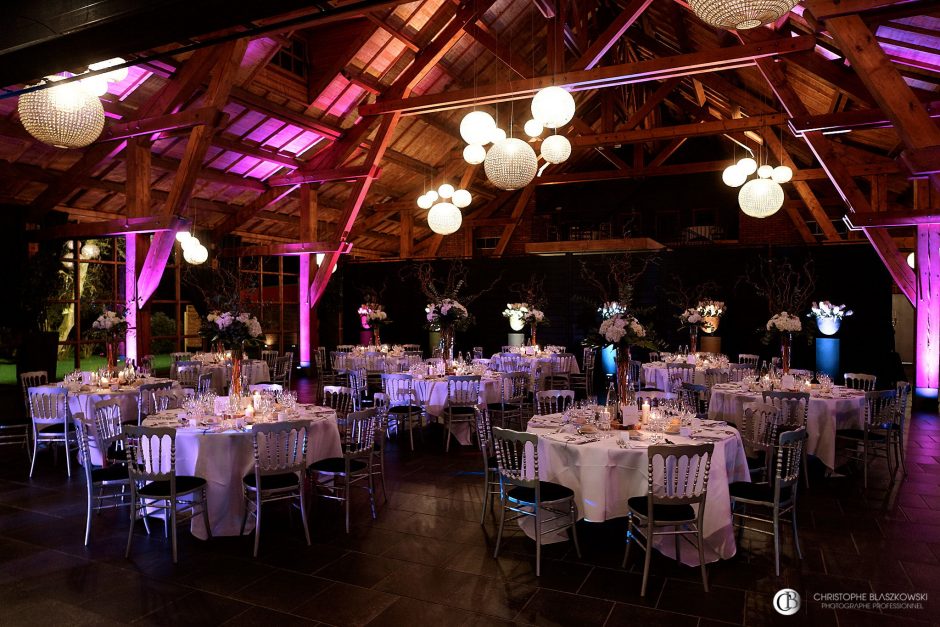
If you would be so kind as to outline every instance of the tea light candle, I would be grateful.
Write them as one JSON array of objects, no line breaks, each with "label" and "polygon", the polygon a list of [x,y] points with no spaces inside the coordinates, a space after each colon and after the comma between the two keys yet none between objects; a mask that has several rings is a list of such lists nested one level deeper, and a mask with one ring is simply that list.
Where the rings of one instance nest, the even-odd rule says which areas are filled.
[{"label": "tea light candle", "polygon": [[245,417],[248,418],[253,418],[255,413],[254,407],[252,405],[248,405],[245,409]]},{"label": "tea light candle", "polygon": [[651,409],[651,407],[648,401],[644,400],[644,401],[641,407],[641,422],[645,423],[649,420]]},{"label": "tea light candle", "polygon": [[109,377],[105,376],[101,376],[99,379],[99,384],[104,387],[104,386],[108,386],[110,382]]}]

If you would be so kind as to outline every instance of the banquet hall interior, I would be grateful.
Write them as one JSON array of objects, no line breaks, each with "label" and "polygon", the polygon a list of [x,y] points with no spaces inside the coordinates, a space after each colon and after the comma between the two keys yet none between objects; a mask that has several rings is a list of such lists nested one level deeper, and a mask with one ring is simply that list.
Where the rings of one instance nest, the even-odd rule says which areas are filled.
[{"label": "banquet hall interior", "polygon": [[869,625],[940,625],[940,6],[932,0],[357,0],[232,2],[10,0],[0,38],[0,254],[7,305],[0,309],[0,624],[399,625]]}]

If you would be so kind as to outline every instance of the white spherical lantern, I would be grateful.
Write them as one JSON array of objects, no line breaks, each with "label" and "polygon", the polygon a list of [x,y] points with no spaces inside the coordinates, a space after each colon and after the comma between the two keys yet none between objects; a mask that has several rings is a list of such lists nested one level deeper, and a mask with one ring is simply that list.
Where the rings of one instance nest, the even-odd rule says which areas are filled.
[{"label": "white spherical lantern", "polygon": [[439,194],[434,190],[430,190],[425,193],[426,198],[432,202],[432,204],[438,200],[439,198]]},{"label": "white spherical lantern", "polygon": [[537,159],[533,149],[529,144],[517,138],[508,138],[491,147],[484,162],[484,169],[488,178],[496,187],[506,190],[518,189],[524,187],[534,179],[537,168]]},{"label": "white spherical lantern", "polygon": [[87,259],[91,259],[98,258],[100,254],[100,250],[99,246],[92,242],[87,242],[81,247],[80,252],[81,257]]},{"label": "white spherical lantern", "polygon": [[765,218],[771,216],[781,208],[784,201],[784,194],[780,185],[771,180],[757,178],[746,183],[739,192],[739,204],[742,210],[746,215],[757,218]]},{"label": "white spherical lantern", "polygon": [[184,259],[187,252],[189,253],[189,258],[187,261],[192,264],[197,265],[204,263],[208,258],[208,251],[206,247],[201,244],[191,250],[184,252]]},{"label": "white spherical lantern", "polygon": [[459,189],[454,192],[451,202],[457,207],[462,209],[470,205],[472,200],[470,192],[464,189]]},{"label": "white spherical lantern", "polygon": [[39,141],[60,148],[79,148],[89,145],[99,137],[103,128],[105,119],[103,107],[99,99],[90,93],[78,82],[73,82],[23,94],[19,96],[18,109],[21,122],[26,130]]},{"label": "white spherical lantern", "polygon": [[690,0],[689,6],[696,15],[709,25],[728,30],[742,30],[754,28],[775,22],[786,14],[797,4],[797,0]]},{"label": "white spherical lantern", "polygon": [[763,178],[771,178],[773,171],[773,167],[765,164],[760,166],[757,170],[758,177]]},{"label": "white spherical lantern", "polygon": [[486,151],[482,145],[474,144],[470,144],[464,148],[463,153],[464,160],[471,165],[476,165],[482,163],[485,159],[486,155]]},{"label": "white spherical lantern", "polygon": [[755,173],[758,167],[757,162],[752,158],[748,157],[740,160],[737,165],[746,176],[748,176]]},{"label": "white spherical lantern", "polygon": [[424,209],[429,209],[433,204],[433,202],[426,194],[421,196],[417,200],[417,204],[419,208]]},{"label": "white spherical lantern", "polygon": [[495,144],[503,140],[508,136],[505,130],[497,127],[492,133],[490,139],[491,143]]},{"label": "white spherical lantern", "polygon": [[906,260],[910,268],[914,269],[915,267],[915,254],[914,252],[910,252],[907,257]]},{"label": "white spherical lantern", "polygon": [[493,132],[496,127],[496,123],[490,114],[484,111],[473,111],[465,115],[461,121],[459,131],[461,136],[468,144],[475,145],[485,145],[489,142]]},{"label": "white spherical lantern", "polygon": [[438,234],[447,235],[454,233],[460,228],[462,221],[462,215],[459,209],[455,205],[445,202],[434,204],[427,216],[429,226],[432,231]]},{"label": "white spherical lantern", "polygon": [[441,199],[450,199],[453,195],[455,190],[453,186],[449,183],[445,183],[440,186],[437,191]]},{"label": "white spherical lantern", "polygon": [[108,82],[105,77],[105,75],[97,75],[91,77],[82,79],[79,81],[83,88],[95,97],[100,97],[104,95],[108,92]]},{"label": "white spherical lantern", "polygon": [[185,252],[196,248],[201,245],[199,239],[193,236],[188,239],[184,240],[181,244],[181,246]]},{"label": "white spherical lantern", "polygon": [[[119,82],[125,79],[129,73],[129,68],[126,67],[111,71],[101,75],[107,82]],[[116,57],[100,62],[89,64],[89,70],[96,71],[104,69],[125,63],[124,58]]]},{"label": "white spherical lantern", "polygon": [[722,179],[724,183],[730,187],[739,187],[745,183],[747,176],[735,163],[725,169],[722,174]]},{"label": "white spherical lantern", "polygon": [[791,168],[784,165],[775,167],[771,176],[772,180],[780,184],[787,183],[792,179],[793,173]]},{"label": "white spherical lantern", "polygon": [[178,242],[183,243],[190,239],[192,236],[189,231],[178,231],[175,237]]},{"label": "white spherical lantern", "polygon": [[571,94],[561,87],[552,86],[541,89],[534,97],[531,106],[533,118],[548,128],[557,128],[570,122],[575,112],[575,103]]},{"label": "white spherical lantern", "polygon": [[546,138],[541,145],[541,155],[548,163],[557,164],[562,163],[568,159],[571,153],[571,145],[568,139],[562,135],[553,135]]},{"label": "white spherical lantern", "polygon": [[541,134],[544,129],[543,125],[539,121],[534,119],[529,119],[524,125],[524,131],[528,136],[533,138],[537,137]]}]

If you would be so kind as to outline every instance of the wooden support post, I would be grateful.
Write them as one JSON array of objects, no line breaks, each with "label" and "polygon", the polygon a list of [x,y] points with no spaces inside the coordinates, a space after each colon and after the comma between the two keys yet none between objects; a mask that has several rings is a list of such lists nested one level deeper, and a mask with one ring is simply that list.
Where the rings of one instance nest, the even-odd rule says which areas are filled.
[{"label": "wooden support post", "polygon": [[414,238],[414,211],[411,209],[403,209],[400,213],[400,259],[408,259],[413,256]]},{"label": "wooden support post", "polygon": [[[128,324],[128,330],[125,339],[125,357],[139,362],[139,357],[150,352],[150,305],[138,302],[137,285],[140,272],[147,255],[149,244],[149,236],[140,234],[126,234],[125,239],[125,318]],[[126,214],[128,218],[144,217],[150,214],[151,196],[150,192],[151,178],[151,143],[144,137],[134,137],[128,141],[126,148],[126,182],[125,186]]]},{"label": "wooden support post", "polygon": [[919,398],[928,400],[933,408],[936,408],[937,395],[940,388],[940,225],[930,224],[917,226],[917,243],[916,260],[917,272],[915,353],[915,393]]}]

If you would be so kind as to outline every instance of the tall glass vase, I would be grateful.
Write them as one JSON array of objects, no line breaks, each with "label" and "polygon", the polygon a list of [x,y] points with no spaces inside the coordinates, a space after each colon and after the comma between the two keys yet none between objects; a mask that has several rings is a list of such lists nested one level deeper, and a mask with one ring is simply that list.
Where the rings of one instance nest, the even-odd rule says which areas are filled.
[{"label": "tall glass vase", "polygon": [[689,327],[690,337],[690,353],[694,355],[698,352],[698,344],[697,344],[699,328],[697,325],[692,325]]},{"label": "tall glass vase", "polygon": [[108,338],[105,343],[106,344],[107,364],[107,369],[110,374],[116,371],[116,340],[112,338]]},{"label": "tall glass vase", "polygon": [[373,341],[375,346],[381,346],[380,331],[380,325],[374,324],[372,325],[373,335]]},{"label": "tall glass vase", "polygon": [[616,346],[616,392],[621,414],[623,413],[631,390],[630,371],[631,351],[629,346]]},{"label": "tall glass vase", "polygon": [[452,362],[454,358],[454,327],[447,325],[449,326],[442,326],[440,333],[441,337],[440,342],[440,351],[442,359],[448,362]]},{"label": "tall glass vase", "polygon": [[242,385],[241,368],[243,353],[241,345],[233,348],[231,352],[232,356],[231,374],[229,390],[229,397],[240,397],[242,392]]},{"label": "tall glass vase", "polygon": [[790,332],[781,332],[781,366],[784,374],[788,374],[790,370],[791,357],[792,335]]},{"label": "tall glass vase", "polygon": [[533,322],[530,326],[530,346],[537,346],[537,324]]}]

